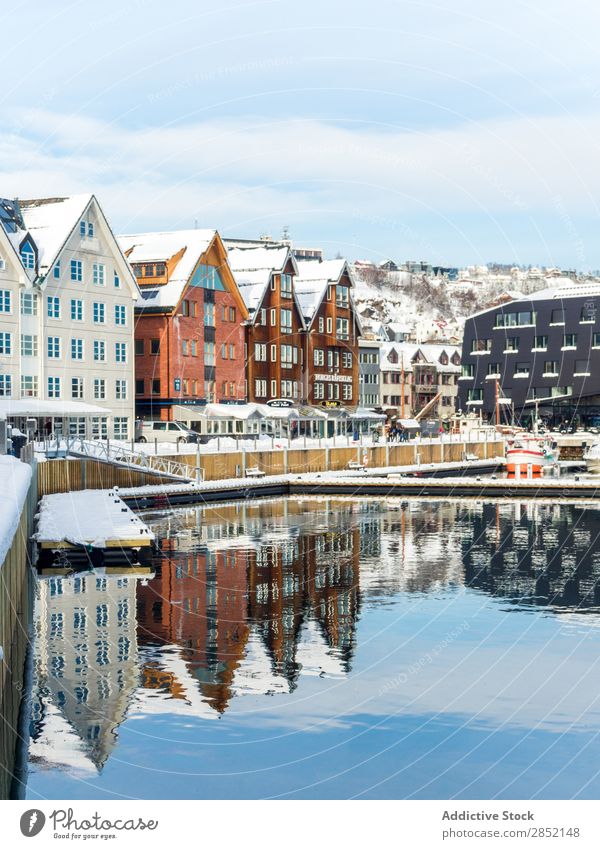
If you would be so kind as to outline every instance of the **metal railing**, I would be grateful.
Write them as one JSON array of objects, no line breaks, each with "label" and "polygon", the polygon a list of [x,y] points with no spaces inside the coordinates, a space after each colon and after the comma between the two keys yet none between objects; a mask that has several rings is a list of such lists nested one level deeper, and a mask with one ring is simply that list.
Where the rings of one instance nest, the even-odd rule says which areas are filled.
[{"label": "metal railing", "polygon": [[89,458],[159,475],[167,476],[179,481],[203,480],[203,470],[198,465],[195,470],[186,464],[158,455],[149,455],[144,452],[130,449],[117,442],[94,440],[88,440],[78,437],[66,437],[56,443],[54,448],[50,445],[48,449],[48,454],[55,453],[55,457],[64,450],[65,455]]}]

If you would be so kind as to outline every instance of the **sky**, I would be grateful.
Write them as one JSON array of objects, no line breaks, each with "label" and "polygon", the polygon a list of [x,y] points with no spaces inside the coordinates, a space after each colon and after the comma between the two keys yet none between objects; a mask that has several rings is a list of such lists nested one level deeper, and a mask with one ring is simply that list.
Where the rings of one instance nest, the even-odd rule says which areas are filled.
[{"label": "sky", "polygon": [[280,237],[285,227],[296,245],[321,246],[327,254],[378,261],[411,259],[458,266],[491,262],[556,266],[586,270],[599,268],[600,155],[600,7],[591,0],[536,0],[407,2],[403,0],[195,0],[106,0],[95,4],[57,0],[19,0],[0,6],[4,83],[0,92],[0,196],[26,198],[94,191],[117,234],[191,227],[216,228],[226,237]]}]

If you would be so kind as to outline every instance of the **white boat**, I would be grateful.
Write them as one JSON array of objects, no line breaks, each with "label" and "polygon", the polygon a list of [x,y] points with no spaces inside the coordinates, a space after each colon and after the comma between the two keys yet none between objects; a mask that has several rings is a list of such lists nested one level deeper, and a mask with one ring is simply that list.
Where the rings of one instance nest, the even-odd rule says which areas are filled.
[{"label": "white boat", "polygon": [[584,452],[583,457],[588,472],[597,474],[600,473],[600,441],[593,444]]},{"label": "white boat", "polygon": [[531,475],[542,475],[544,467],[553,465],[558,460],[558,450],[548,440],[531,434],[524,433],[516,435],[508,445],[506,452],[506,466],[508,474],[518,474],[527,475],[531,469]]}]

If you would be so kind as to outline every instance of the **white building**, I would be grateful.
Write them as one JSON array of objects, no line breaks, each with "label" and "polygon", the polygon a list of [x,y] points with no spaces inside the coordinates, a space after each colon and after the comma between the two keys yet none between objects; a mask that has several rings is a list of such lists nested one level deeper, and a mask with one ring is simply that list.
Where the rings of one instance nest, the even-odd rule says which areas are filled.
[{"label": "white building", "polygon": [[[136,282],[95,196],[87,194],[61,198],[50,198],[22,201],[0,200],[0,401],[34,399],[52,402],[57,412],[52,421],[55,431],[67,427],[72,434],[126,439],[133,435],[134,415],[134,304],[139,293]],[[10,403],[4,411],[10,416]]]}]

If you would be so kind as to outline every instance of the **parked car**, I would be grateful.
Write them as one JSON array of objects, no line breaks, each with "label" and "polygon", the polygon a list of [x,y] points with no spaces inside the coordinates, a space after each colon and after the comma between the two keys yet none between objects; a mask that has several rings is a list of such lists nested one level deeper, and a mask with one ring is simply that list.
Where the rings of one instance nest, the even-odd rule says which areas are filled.
[{"label": "parked car", "polygon": [[142,443],[153,441],[174,443],[178,444],[189,443],[194,443],[198,441],[198,434],[188,428],[180,422],[152,421],[144,421],[142,424],[142,431],[139,440]]}]

